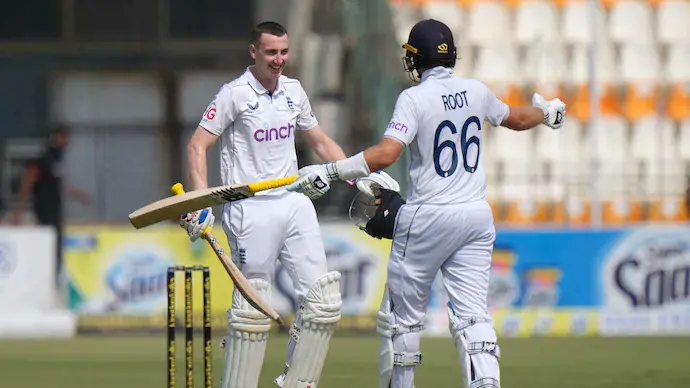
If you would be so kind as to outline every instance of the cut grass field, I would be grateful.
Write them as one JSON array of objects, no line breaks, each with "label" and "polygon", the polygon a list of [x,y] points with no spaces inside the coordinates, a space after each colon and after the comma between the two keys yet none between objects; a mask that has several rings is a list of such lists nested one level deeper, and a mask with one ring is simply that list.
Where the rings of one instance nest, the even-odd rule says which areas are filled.
[{"label": "cut grass field", "polygon": [[[507,388],[609,388],[690,387],[690,337],[677,338],[569,338],[501,339],[502,363],[502,387]],[[149,388],[166,386],[166,347],[165,335],[128,337],[82,336],[69,340],[0,340],[0,385],[4,388],[72,388],[76,387],[103,388]],[[378,339],[373,336],[340,335],[333,340],[320,388],[377,387]],[[456,352],[450,339],[434,339],[424,338],[422,342],[423,365],[417,368],[416,386],[421,387],[460,387],[460,376]],[[287,337],[275,335],[270,338],[261,380],[260,387],[273,387],[272,379],[282,371]],[[220,387],[219,381],[223,354],[217,339],[213,342],[215,387]],[[196,387],[202,387],[202,356],[201,339],[196,338]],[[178,339],[178,387],[183,387],[184,363],[181,335]]]}]

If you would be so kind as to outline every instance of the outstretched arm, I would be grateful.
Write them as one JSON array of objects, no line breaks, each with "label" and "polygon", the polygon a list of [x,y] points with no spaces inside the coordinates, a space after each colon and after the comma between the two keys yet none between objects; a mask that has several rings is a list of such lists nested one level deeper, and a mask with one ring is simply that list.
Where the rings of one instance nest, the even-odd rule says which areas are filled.
[{"label": "outstretched arm", "polygon": [[379,144],[370,147],[363,152],[363,156],[370,171],[375,171],[382,170],[394,164],[402,153],[404,149],[404,144],[397,140],[388,137],[384,137]]},{"label": "outstretched arm", "polygon": [[525,106],[517,107],[511,106],[509,115],[506,118],[501,125],[510,129],[517,131],[527,130],[535,127],[542,123],[544,119],[544,113],[541,109],[531,106]]},{"label": "outstretched arm", "polygon": [[315,127],[306,131],[300,131],[310,148],[323,160],[327,162],[334,162],[338,160],[344,159],[347,157],[340,146],[317,124]]},{"label": "outstretched arm", "polygon": [[415,104],[407,92],[403,91],[397,100],[392,118],[387,127],[384,137],[379,144],[373,146],[348,158],[337,160],[320,167],[321,169],[306,171],[292,184],[286,188],[291,191],[301,192],[313,199],[320,197],[330,189],[330,182],[337,179],[350,182],[371,175],[373,171],[381,171],[396,162],[406,145],[410,143],[416,135],[418,118]]},{"label": "outstretched arm", "polygon": [[501,124],[503,126],[518,131],[528,130],[542,124],[546,125],[554,129],[558,129],[563,125],[563,121],[565,114],[565,104],[558,98],[547,101],[540,95],[535,93],[532,99],[532,106],[514,107],[509,107],[509,114]]}]

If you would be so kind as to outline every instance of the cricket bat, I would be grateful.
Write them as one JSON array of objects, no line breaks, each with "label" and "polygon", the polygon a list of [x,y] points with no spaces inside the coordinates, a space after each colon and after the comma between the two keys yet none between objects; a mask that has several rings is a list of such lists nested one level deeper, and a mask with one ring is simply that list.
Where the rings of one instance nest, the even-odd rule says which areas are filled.
[{"label": "cricket bat", "polygon": [[[218,242],[209,228],[204,231],[202,238],[208,242],[228,274],[231,278],[236,288],[250,305],[259,311],[275,321],[283,328],[284,322],[278,313],[274,310],[264,301],[259,298],[254,291],[250,283],[228,256],[224,252],[224,250]],[[171,192],[177,196],[181,196],[185,195],[184,189],[182,183],[177,183],[171,187]]]},{"label": "cricket bat", "polygon": [[149,204],[129,214],[129,219],[132,225],[138,229],[166,220],[175,219],[187,213],[208,207],[234,201],[245,199],[253,196],[258,192],[285,186],[294,182],[298,176],[287,177],[247,184],[241,184],[215,187],[174,195]]}]

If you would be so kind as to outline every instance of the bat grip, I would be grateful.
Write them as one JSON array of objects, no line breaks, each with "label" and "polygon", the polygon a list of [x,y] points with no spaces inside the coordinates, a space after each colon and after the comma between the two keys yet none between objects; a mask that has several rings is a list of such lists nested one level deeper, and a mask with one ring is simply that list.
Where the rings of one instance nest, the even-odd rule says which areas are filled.
[{"label": "bat grip", "polygon": [[288,185],[294,182],[297,178],[297,176],[290,176],[281,178],[260,182],[252,183],[248,185],[249,190],[253,193],[272,189]]},{"label": "bat grip", "polygon": [[182,183],[178,183],[180,182],[176,183],[171,187],[171,190],[172,194],[176,195],[180,195],[185,193],[184,187],[183,187]]},{"label": "bat grip", "polygon": [[[180,195],[185,193],[184,189],[183,184],[178,182],[179,183],[175,183],[171,188],[171,191],[173,195]],[[212,228],[208,227],[203,231],[202,236],[205,238],[211,231],[211,229]]]}]

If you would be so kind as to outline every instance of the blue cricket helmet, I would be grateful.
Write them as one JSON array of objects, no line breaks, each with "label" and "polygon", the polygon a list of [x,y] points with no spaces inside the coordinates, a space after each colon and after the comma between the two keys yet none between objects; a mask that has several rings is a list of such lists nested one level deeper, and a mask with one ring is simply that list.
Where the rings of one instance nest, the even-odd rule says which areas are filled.
[{"label": "blue cricket helmet", "polygon": [[403,61],[405,69],[410,74],[413,81],[417,81],[414,77],[413,73],[416,69],[420,78],[421,74],[420,69],[434,65],[439,65],[454,68],[457,57],[457,49],[455,45],[452,32],[448,26],[442,22],[434,19],[427,19],[419,22],[414,25],[410,32],[407,43],[402,45],[406,52]]}]

